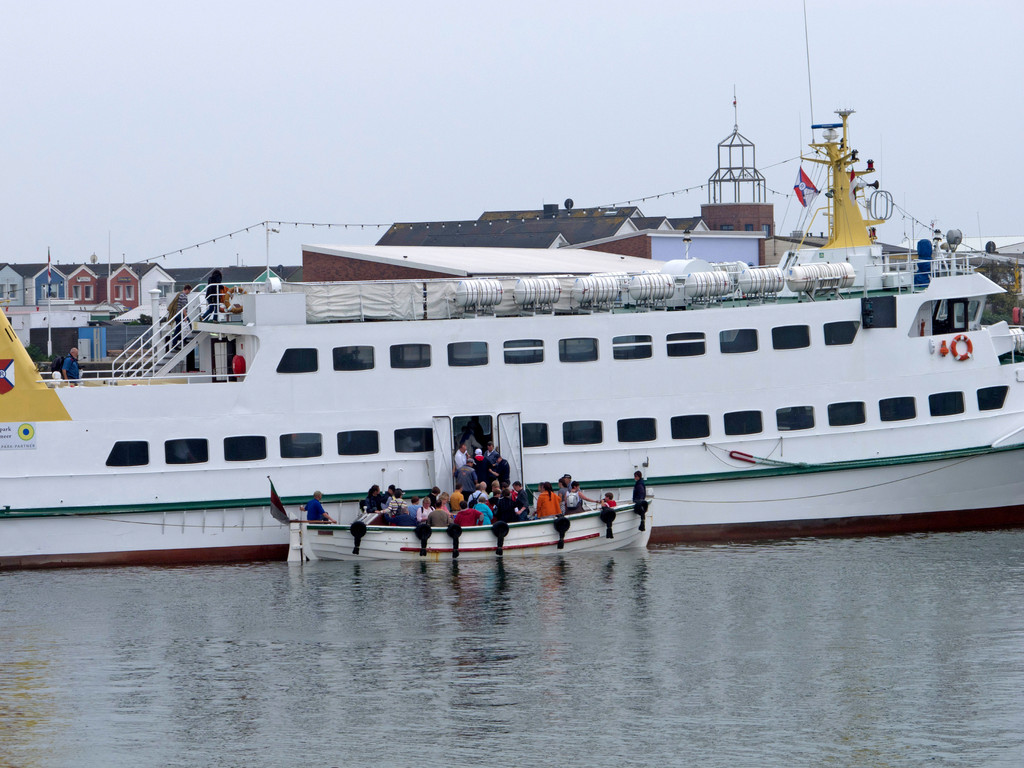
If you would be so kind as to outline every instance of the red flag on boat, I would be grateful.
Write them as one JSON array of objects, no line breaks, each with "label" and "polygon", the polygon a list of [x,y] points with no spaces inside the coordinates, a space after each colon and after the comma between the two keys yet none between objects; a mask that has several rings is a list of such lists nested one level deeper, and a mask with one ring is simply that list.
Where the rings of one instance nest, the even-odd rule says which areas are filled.
[{"label": "red flag on boat", "polygon": [[289,519],[288,515],[278,494],[271,479],[270,509],[272,516],[279,521],[283,523],[288,523]]},{"label": "red flag on boat", "polygon": [[794,187],[797,197],[803,207],[807,207],[812,204],[819,191],[804,171],[801,166],[798,173],[797,181]]}]

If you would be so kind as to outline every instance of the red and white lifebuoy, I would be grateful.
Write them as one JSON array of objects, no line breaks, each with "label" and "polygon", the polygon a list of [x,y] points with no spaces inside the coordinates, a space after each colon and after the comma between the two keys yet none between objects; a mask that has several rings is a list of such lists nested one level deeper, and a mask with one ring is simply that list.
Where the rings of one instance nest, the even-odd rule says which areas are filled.
[{"label": "red and white lifebuoy", "polygon": [[[969,337],[963,334],[959,334],[951,341],[949,350],[954,359],[960,361],[964,361],[970,358],[973,352],[973,345]],[[960,351],[958,347],[962,343],[966,351]]]}]

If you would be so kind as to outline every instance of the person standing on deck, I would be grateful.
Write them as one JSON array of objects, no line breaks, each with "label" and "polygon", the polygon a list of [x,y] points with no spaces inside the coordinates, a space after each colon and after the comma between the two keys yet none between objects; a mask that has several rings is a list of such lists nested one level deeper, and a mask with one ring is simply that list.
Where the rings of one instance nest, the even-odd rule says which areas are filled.
[{"label": "person standing on deck", "polygon": [[80,381],[80,370],[78,362],[79,352],[77,348],[71,348],[68,355],[64,360],[62,365],[61,372],[62,378],[70,383],[71,386],[76,386]]}]

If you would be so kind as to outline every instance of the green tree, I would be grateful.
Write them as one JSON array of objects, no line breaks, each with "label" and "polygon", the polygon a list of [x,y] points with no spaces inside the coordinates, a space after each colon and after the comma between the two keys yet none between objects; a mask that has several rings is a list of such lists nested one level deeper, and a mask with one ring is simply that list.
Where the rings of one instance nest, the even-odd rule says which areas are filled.
[{"label": "green tree", "polygon": [[987,301],[982,320],[983,324],[991,324],[1004,320],[1012,325],[1012,309],[1019,304],[1017,280],[1017,274],[1018,269],[1015,263],[999,261],[987,261],[978,267],[978,271],[1007,291],[996,296],[990,296]]}]

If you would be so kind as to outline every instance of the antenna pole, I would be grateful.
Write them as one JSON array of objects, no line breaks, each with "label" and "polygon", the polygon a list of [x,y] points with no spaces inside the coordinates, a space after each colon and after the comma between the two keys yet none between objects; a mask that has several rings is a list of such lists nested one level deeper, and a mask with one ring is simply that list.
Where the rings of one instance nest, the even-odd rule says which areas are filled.
[{"label": "antenna pole", "polygon": [[[809,51],[809,37],[807,19],[806,0],[804,0],[803,4],[805,31],[805,48],[807,64],[808,84],[808,89],[810,109],[811,124],[814,125],[813,98],[811,84],[811,69]],[[812,142],[814,140],[812,128]]]}]

